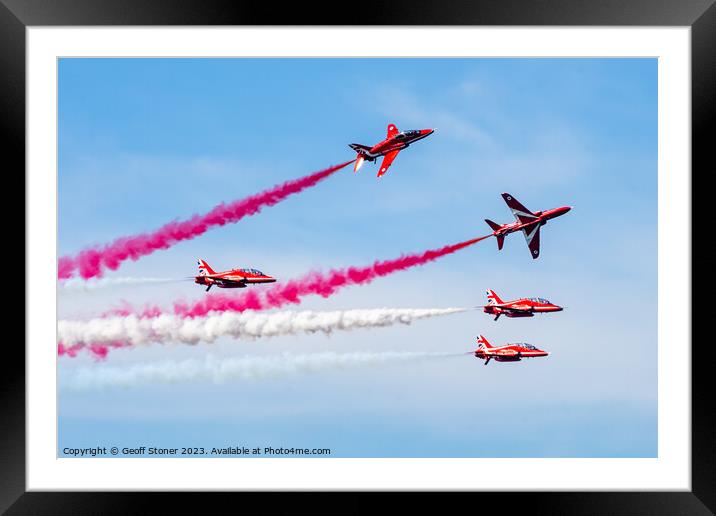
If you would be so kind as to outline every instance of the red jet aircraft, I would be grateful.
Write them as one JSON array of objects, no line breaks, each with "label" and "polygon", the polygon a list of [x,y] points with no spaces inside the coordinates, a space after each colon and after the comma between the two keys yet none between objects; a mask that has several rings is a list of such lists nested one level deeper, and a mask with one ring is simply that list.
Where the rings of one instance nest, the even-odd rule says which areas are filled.
[{"label": "red jet aircraft", "polygon": [[533,259],[539,258],[540,249],[540,230],[541,226],[545,225],[549,219],[555,218],[564,214],[571,210],[571,207],[565,206],[543,211],[532,212],[525,207],[507,192],[501,194],[517,221],[509,224],[498,224],[486,218],[485,221],[493,230],[493,234],[497,239],[498,250],[502,250],[504,238],[507,234],[521,230],[525,237]]},{"label": "red jet aircraft", "polygon": [[487,365],[491,359],[501,362],[513,362],[520,361],[524,358],[544,357],[549,355],[548,352],[541,350],[530,344],[524,343],[515,343],[497,347],[492,346],[483,335],[478,335],[477,340],[479,347],[473,352],[475,357],[485,359],[484,365]]},{"label": "red jet aircraft", "polygon": [[406,148],[414,142],[425,138],[434,132],[436,129],[407,130],[399,132],[396,126],[392,123],[388,125],[386,139],[378,143],[371,147],[365,145],[353,143],[349,145],[357,154],[353,172],[357,172],[366,160],[372,162],[376,161],[380,156],[384,156],[378,172],[377,177],[384,175],[400,151]]},{"label": "red jet aircraft", "polygon": [[543,298],[521,298],[516,300],[504,302],[493,290],[488,289],[486,292],[488,301],[487,305],[483,306],[484,312],[495,316],[494,320],[497,321],[501,314],[511,318],[520,317],[532,317],[536,313],[545,313],[562,311],[564,308],[554,304]]},{"label": "red jet aircraft", "polygon": [[245,288],[250,284],[273,283],[276,279],[263,273],[256,269],[247,268],[237,269],[221,272],[215,272],[203,259],[198,260],[199,273],[195,278],[195,283],[207,286],[206,291],[208,292],[211,287],[215,285],[220,288]]}]

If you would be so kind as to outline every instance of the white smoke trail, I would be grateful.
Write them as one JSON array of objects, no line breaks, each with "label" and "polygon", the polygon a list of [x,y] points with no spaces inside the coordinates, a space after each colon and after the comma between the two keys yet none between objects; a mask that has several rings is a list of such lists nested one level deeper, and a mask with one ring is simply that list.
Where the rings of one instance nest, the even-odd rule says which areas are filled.
[{"label": "white smoke trail", "polygon": [[172,282],[183,281],[183,279],[173,278],[132,277],[97,278],[87,280],[77,277],[58,282],[61,291],[76,292],[84,292],[111,287],[130,285],[135,285],[155,283],[168,283]]},{"label": "white smoke trail", "polygon": [[114,387],[133,387],[147,384],[172,383],[187,381],[206,380],[218,383],[229,381],[262,379],[296,374],[383,364],[455,356],[453,353],[386,351],[388,352],[360,352],[342,353],[326,352],[307,354],[296,354],[286,353],[269,356],[249,356],[220,359],[209,355],[203,359],[188,359],[180,361],[167,361],[144,364],[138,364],[127,367],[107,366],[86,367],[71,371],[60,371],[60,386],[69,390],[82,391]]},{"label": "white smoke trail", "polygon": [[416,320],[463,312],[466,308],[422,309],[401,309],[379,308],[338,311],[285,311],[272,313],[247,311],[240,313],[231,312],[215,313],[204,317],[188,318],[166,314],[157,317],[143,318],[133,315],[92,319],[87,321],[63,320],[58,321],[58,339],[66,346],[85,343],[101,344],[115,342],[126,342],[133,345],[142,345],[152,343],[172,343],[195,344],[199,342],[213,342],[218,338],[227,336],[239,339],[250,339],[321,332],[327,334],[340,330],[382,327],[398,324],[409,324]]}]

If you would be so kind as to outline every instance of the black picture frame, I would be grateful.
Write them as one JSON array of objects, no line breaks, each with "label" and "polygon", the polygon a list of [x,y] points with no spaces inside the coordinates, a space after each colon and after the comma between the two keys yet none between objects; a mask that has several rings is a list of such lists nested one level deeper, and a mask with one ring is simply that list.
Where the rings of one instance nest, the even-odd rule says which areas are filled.
[{"label": "black picture frame", "polygon": [[[426,25],[691,26],[692,60],[692,223],[710,219],[709,204],[703,198],[706,189],[694,189],[695,179],[716,173],[711,140],[716,105],[716,0],[502,0],[409,1],[342,3],[281,3],[211,0],[0,0],[0,125],[3,135],[4,180],[21,180],[25,167],[25,30],[28,26],[101,25],[344,25]],[[714,383],[711,371],[715,347],[694,337],[699,318],[692,320],[692,454],[692,488],[691,492],[465,493],[478,510],[491,500],[516,511],[556,514],[713,514],[716,508],[716,443],[710,418]],[[123,514],[141,512],[146,502],[162,502],[163,512],[177,509],[206,511],[207,496],[182,493],[94,493],[25,492],[25,350],[8,344],[5,349],[0,436],[0,509],[8,514]],[[361,512],[383,502],[381,493],[352,494],[342,501],[342,512]],[[316,511],[315,494],[303,493],[281,498],[294,510],[305,506]],[[417,494],[410,498],[423,509],[445,511],[444,502]],[[706,258],[692,257],[692,277],[707,278]],[[236,494],[212,493],[222,498]],[[32,310],[31,299],[25,308]]]}]

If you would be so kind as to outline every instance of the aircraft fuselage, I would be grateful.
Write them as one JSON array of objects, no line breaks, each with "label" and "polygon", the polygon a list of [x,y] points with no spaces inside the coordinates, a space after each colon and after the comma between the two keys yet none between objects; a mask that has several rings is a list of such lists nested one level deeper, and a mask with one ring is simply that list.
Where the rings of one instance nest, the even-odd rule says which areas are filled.
[{"label": "aircraft fuselage", "polygon": [[369,149],[360,149],[359,152],[366,161],[374,161],[378,158],[391,152],[403,150],[413,143],[425,138],[434,132],[434,129],[424,129],[420,130],[408,130],[390,137],[376,144]]},{"label": "aircraft fuselage", "polygon": [[517,221],[510,223],[501,225],[499,229],[496,230],[492,233],[496,236],[505,235],[518,231],[531,228],[537,225],[542,226],[546,224],[548,220],[558,217],[570,211],[572,207],[568,206],[563,206],[556,208],[543,211],[539,211],[534,214],[537,218],[535,220],[525,223]]},{"label": "aircraft fuselage", "polygon": [[434,132],[434,129],[424,129],[420,130],[410,130],[399,133],[376,144],[367,151],[366,159],[373,160],[390,152],[397,151],[407,148],[411,144],[425,138]]}]

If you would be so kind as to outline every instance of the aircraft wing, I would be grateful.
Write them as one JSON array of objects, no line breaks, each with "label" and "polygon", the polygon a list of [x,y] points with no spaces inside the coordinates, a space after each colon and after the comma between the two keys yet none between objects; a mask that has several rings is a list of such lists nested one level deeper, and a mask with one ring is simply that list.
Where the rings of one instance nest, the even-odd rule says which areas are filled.
[{"label": "aircraft wing", "polygon": [[208,275],[207,277],[215,280],[216,282],[226,284],[230,284],[243,283],[246,279],[245,277],[238,275],[225,276],[219,275]]},{"label": "aircraft wing", "polygon": [[233,275],[229,276],[224,276],[222,279],[229,282],[244,282],[246,279],[246,277],[239,275]]},{"label": "aircraft wing", "polygon": [[490,304],[486,305],[480,305],[475,308],[484,308],[489,307],[494,308],[498,308],[503,311],[508,312],[520,313],[525,312],[530,310],[529,306],[520,305],[516,306],[510,306],[502,304]]},{"label": "aircraft wing", "polygon": [[528,223],[533,221],[538,217],[534,214],[508,193],[502,193],[502,196],[506,203],[513,213],[517,221],[521,223]]},{"label": "aircraft wing", "polygon": [[540,248],[540,224],[535,224],[534,226],[522,229],[524,235],[531,254],[533,259],[539,258]]},{"label": "aircraft wing", "polygon": [[399,153],[401,151],[395,150],[396,151],[391,151],[385,154],[381,164],[378,172],[377,177],[380,177],[385,174],[392,163]]},{"label": "aircraft wing", "polygon": [[501,310],[508,312],[517,313],[522,313],[530,311],[531,307],[522,305],[523,306],[500,306]]}]

